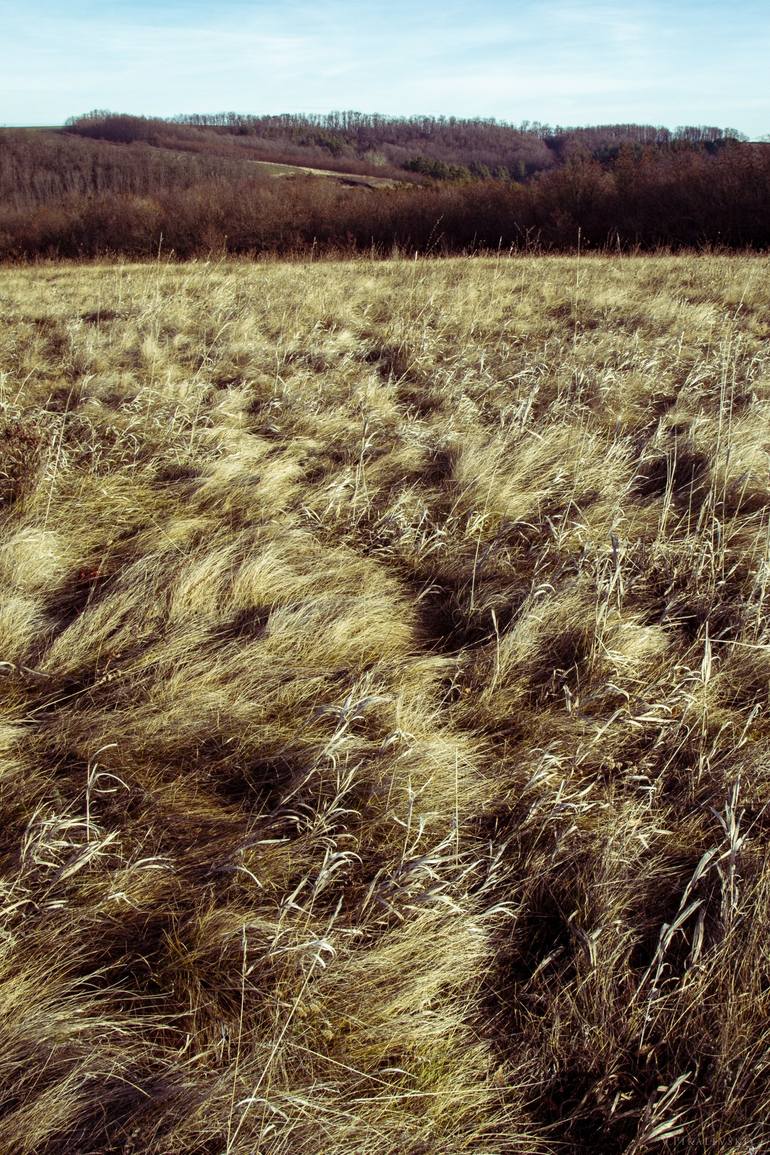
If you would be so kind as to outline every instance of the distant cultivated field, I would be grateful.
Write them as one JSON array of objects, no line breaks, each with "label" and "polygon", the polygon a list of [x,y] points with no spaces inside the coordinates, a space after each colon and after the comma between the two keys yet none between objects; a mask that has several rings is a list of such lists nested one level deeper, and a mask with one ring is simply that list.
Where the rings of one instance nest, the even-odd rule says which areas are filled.
[{"label": "distant cultivated field", "polygon": [[266,264],[44,265],[0,270],[0,1143],[12,1155],[362,1155],[557,1155],[572,1152],[748,1155],[768,1149],[770,1085],[770,718],[770,260],[703,256]]}]

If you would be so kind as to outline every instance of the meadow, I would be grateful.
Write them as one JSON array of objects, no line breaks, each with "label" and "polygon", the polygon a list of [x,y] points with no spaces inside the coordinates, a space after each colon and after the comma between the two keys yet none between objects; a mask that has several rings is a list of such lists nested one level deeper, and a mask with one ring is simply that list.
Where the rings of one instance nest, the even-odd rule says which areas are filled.
[{"label": "meadow", "polygon": [[0,1150],[15,1155],[555,1155],[584,1154],[754,1155],[770,1150],[770,861],[770,718],[770,259],[756,255],[620,255],[372,261],[36,264],[0,268]]}]

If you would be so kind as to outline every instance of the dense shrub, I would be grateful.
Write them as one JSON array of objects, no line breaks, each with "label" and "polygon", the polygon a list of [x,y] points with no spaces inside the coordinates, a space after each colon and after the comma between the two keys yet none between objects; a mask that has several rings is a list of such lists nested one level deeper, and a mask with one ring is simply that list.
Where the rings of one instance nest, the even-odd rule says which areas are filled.
[{"label": "dense shrub", "polygon": [[[723,139],[642,144],[636,140],[587,148],[579,139],[557,140],[560,162],[522,181],[491,178],[489,167],[479,162],[473,168],[426,156],[408,161],[423,184],[363,185],[301,175],[277,178],[248,155],[235,158],[206,152],[214,129],[165,125],[192,152],[152,146],[155,122],[119,116],[92,123],[93,132],[112,132],[110,141],[86,139],[76,135],[13,132],[0,135],[0,257],[60,256],[91,257],[110,252],[141,257],[156,253],[160,244],[184,257],[222,251],[242,253],[360,250],[390,252],[395,246],[420,252],[443,253],[492,249],[657,248],[727,247],[764,249],[770,242],[770,146]],[[228,148],[242,139],[230,131]],[[127,143],[114,143],[119,129]]]}]

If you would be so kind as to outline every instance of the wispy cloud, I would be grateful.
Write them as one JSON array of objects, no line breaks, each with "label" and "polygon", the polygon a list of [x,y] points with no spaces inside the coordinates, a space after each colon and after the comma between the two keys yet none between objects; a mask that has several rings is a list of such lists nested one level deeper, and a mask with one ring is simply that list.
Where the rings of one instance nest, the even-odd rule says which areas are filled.
[{"label": "wispy cloud", "polygon": [[715,2],[634,0],[623,6],[601,0],[481,0],[473,6],[454,0],[427,0],[419,6],[405,0],[377,0],[365,6],[351,0],[312,4],[305,0],[224,0],[215,6],[193,1],[76,0],[65,8],[56,0],[6,5],[0,0],[4,34],[0,43],[0,123],[53,123],[94,106],[165,115],[178,111],[232,108],[245,111],[314,110],[348,107],[397,113],[439,112],[568,123],[618,120],[731,123],[752,133],[770,132],[770,104],[763,75],[770,55],[770,24],[767,0],[740,0],[729,9]]}]

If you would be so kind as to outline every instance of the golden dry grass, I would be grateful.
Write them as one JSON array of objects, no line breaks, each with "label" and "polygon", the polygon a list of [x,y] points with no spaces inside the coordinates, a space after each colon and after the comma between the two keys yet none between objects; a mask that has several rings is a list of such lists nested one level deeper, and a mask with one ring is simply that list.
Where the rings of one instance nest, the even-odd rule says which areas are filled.
[{"label": "golden dry grass", "polygon": [[768,1150],[770,985],[768,840],[770,629],[770,261],[757,256],[256,265],[42,266],[1,270],[0,393],[0,863],[0,1148],[11,1155],[255,1155],[671,1153],[741,1155]]}]

